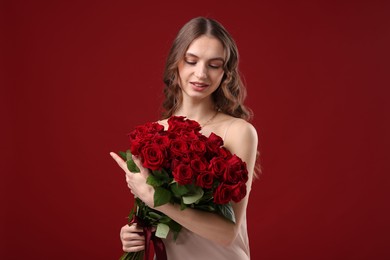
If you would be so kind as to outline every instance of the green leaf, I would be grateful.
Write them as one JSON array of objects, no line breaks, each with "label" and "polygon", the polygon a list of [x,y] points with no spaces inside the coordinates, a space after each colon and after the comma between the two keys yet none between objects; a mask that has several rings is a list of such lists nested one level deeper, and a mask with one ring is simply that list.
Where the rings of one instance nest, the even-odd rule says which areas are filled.
[{"label": "green leaf", "polygon": [[170,182],[170,178],[167,172],[165,171],[156,171],[154,170],[149,176],[147,180],[147,183],[152,186],[154,187],[158,187],[164,185],[162,184],[167,184]]},{"label": "green leaf", "polygon": [[181,230],[182,226],[173,220],[171,218],[171,220],[168,224],[168,225],[172,231],[179,232]]},{"label": "green leaf", "polygon": [[161,170],[157,171],[152,171],[155,176],[165,180],[167,184],[168,183],[171,182],[172,177],[170,177],[170,175],[163,167]]},{"label": "green leaf", "polygon": [[169,226],[171,231],[173,232],[174,236],[174,237],[175,242],[177,238],[180,231],[181,231],[182,227],[181,225],[176,222],[172,220],[168,223],[168,227]]},{"label": "green leaf", "polygon": [[145,208],[145,204],[141,199],[137,198],[135,200],[138,207],[141,208]]},{"label": "green leaf", "polygon": [[125,161],[127,161],[126,152],[120,151],[119,150],[118,155]]},{"label": "green leaf", "polygon": [[180,202],[180,209],[183,210],[187,208],[187,207],[186,203],[185,205],[182,199]]},{"label": "green leaf", "polygon": [[218,212],[224,217],[234,223],[236,222],[234,212],[231,204],[229,202],[228,204],[218,205],[217,206]]},{"label": "green leaf", "polygon": [[212,196],[214,196],[213,191],[205,191],[203,196],[201,200],[202,204],[203,202],[206,203],[211,202],[212,205],[214,203],[212,202],[214,197]]},{"label": "green leaf", "polygon": [[189,192],[189,189],[184,185],[180,185],[176,182],[172,183],[174,184],[171,184],[170,188],[172,191],[175,197],[179,198],[183,196],[184,195]]},{"label": "green leaf", "polygon": [[189,195],[185,196],[182,197],[184,204],[188,204],[187,205],[198,202],[202,197],[204,193],[203,189],[199,187],[197,187],[193,193]]},{"label": "green leaf", "polygon": [[209,212],[215,212],[216,210],[215,206],[210,204],[206,204],[198,205],[200,204],[196,204],[195,203],[194,208],[197,209]]},{"label": "green leaf", "polygon": [[169,178],[169,173],[163,168],[160,169],[162,170],[154,170],[152,171],[154,175],[164,177]]},{"label": "green leaf", "polygon": [[157,226],[157,227],[155,235],[160,238],[166,238],[168,234],[170,229],[168,225],[161,223],[160,222]]},{"label": "green leaf", "polygon": [[132,159],[129,159],[127,162],[127,166],[128,170],[134,173],[139,173],[140,171],[136,164],[135,163]]},{"label": "green leaf", "polygon": [[166,216],[162,216],[159,220],[160,223],[168,224],[171,220],[172,221],[170,217]]},{"label": "green leaf", "polygon": [[154,187],[158,187],[162,185],[163,184],[165,183],[160,179],[159,179],[152,175],[149,175],[146,182],[148,182],[146,183]]},{"label": "green leaf", "polygon": [[155,189],[154,198],[154,205],[155,207],[163,205],[169,202],[170,202],[172,196],[171,192],[164,188],[160,187],[156,187]]},{"label": "green leaf", "polygon": [[151,211],[150,210],[149,215],[150,217],[155,220],[159,220],[162,216],[159,214],[155,212]]}]

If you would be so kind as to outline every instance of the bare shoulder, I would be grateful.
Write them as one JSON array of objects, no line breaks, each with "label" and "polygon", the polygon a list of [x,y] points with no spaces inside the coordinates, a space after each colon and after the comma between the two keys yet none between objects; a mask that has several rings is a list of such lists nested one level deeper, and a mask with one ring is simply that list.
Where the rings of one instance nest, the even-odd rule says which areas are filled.
[{"label": "bare shoulder", "polygon": [[226,137],[227,141],[230,140],[245,140],[256,141],[257,143],[257,132],[254,126],[250,123],[245,120],[237,118],[233,118],[235,119],[230,119],[232,120],[230,124],[231,124],[229,128],[228,133]]},{"label": "bare shoulder", "polygon": [[258,137],[257,132],[254,126],[250,123],[242,119],[232,119],[231,124],[227,133],[225,140],[225,147],[233,153],[240,157],[247,163],[249,168],[253,172],[254,167],[256,159],[258,144]]}]

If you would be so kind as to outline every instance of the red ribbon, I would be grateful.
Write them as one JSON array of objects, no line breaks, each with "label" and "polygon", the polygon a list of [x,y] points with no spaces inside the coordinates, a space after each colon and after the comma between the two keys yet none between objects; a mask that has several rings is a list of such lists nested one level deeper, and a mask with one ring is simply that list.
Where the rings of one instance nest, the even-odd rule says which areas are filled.
[{"label": "red ribbon", "polygon": [[144,260],[149,260],[150,247],[150,243],[151,241],[154,245],[154,249],[156,256],[156,260],[167,260],[166,250],[163,242],[161,238],[155,236],[155,232],[152,232],[152,226],[147,226],[145,225],[143,220],[137,216],[134,215],[130,223],[130,224],[135,223],[140,225],[143,229],[143,233],[145,237],[145,249]]}]

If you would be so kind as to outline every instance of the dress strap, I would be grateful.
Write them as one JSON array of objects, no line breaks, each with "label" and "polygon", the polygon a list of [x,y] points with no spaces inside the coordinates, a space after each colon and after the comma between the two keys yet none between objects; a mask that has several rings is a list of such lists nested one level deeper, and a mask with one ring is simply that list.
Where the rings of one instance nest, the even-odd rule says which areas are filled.
[{"label": "dress strap", "polygon": [[237,121],[238,118],[235,118],[231,120],[227,126],[224,133],[223,137],[223,141],[225,141],[226,136],[229,129],[232,124],[236,121]]}]

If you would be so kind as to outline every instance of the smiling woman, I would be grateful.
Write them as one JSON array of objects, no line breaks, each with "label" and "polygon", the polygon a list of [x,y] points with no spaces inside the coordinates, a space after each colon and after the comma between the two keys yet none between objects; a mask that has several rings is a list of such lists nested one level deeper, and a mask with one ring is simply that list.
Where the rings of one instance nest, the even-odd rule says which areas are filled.
[{"label": "smiling woman", "polygon": [[[148,170],[143,167],[139,159],[135,158],[136,163],[142,174],[134,174],[128,170],[124,161],[115,154],[111,154],[126,173],[128,186],[133,194],[152,208],[166,215],[183,227],[176,241],[171,233],[164,241],[167,255],[169,260],[182,259],[230,259],[245,260],[250,259],[250,255],[246,217],[246,212],[254,171],[257,152],[257,134],[255,129],[248,121],[251,115],[250,111],[243,104],[246,92],[238,74],[238,53],[237,48],[231,36],[216,20],[200,17],[188,22],[179,32],[169,53],[164,74],[165,92],[164,112],[163,119],[159,122],[167,130],[169,121],[174,117],[185,117],[199,122],[202,133],[206,136],[218,135],[223,143],[225,148],[240,158],[246,163],[248,174],[245,196],[242,200],[232,203],[235,218],[235,222],[231,222],[217,214],[192,208],[181,209],[180,203],[154,206],[153,201],[154,189],[145,182],[149,175]],[[136,225],[124,225],[121,231],[121,238],[124,252],[136,252],[145,249],[145,238],[139,234],[141,229]],[[233,170],[227,174],[234,176],[237,172]],[[177,159],[177,163],[181,163],[181,159]]]},{"label": "smiling woman", "polygon": [[189,47],[184,59],[179,62],[178,70],[179,68],[180,85],[183,91],[183,99],[193,97],[199,102],[204,98],[210,96],[220,85],[224,73],[223,68],[224,58],[224,49],[222,43],[216,38],[208,36],[201,36],[201,37],[193,41]]},{"label": "smiling woman", "polygon": [[[220,110],[229,115],[247,120],[251,119],[251,111],[245,107],[243,103],[246,96],[246,90],[242,82],[239,74],[238,65],[239,56],[237,47],[232,37],[221,24],[214,20],[201,17],[190,21],[182,27],[173,43],[167,59],[163,79],[165,84],[164,93],[166,97],[163,104],[164,112],[162,117],[167,118],[173,115],[182,104],[182,90],[180,84],[181,79],[178,70],[181,64],[186,62],[194,66],[202,58],[202,62],[206,62],[203,67],[208,64],[209,68],[206,72],[210,72],[212,67],[220,64],[223,71],[223,75],[220,85],[212,95],[213,102],[216,109]],[[201,54],[205,54],[209,55],[208,57],[197,57]],[[197,54],[195,51],[201,51]],[[211,53],[211,46],[213,48]]]}]

